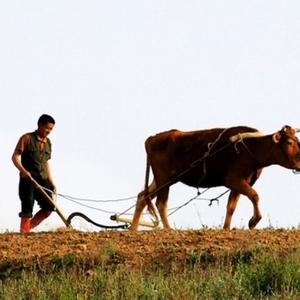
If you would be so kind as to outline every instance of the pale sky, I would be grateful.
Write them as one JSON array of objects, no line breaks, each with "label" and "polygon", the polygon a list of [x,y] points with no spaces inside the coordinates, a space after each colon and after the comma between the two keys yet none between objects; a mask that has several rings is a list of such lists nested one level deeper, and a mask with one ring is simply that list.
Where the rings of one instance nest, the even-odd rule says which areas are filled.
[{"label": "pale sky", "polygon": [[[300,128],[300,30],[300,1],[145,1],[141,0],[131,1],[56,1],[9,1],[0,2],[0,30],[1,34],[0,65],[1,132],[0,173],[1,190],[0,205],[0,231],[18,231],[20,204],[18,196],[18,172],[11,162],[11,155],[20,135],[35,130],[38,117],[43,113],[51,114],[56,120],[56,125],[50,136],[53,146],[51,165],[59,193],[87,199],[114,199],[136,195],[144,185],[145,159],[144,141],[150,135],[173,128],[188,130],[248,125],[269,134],[277,131],[285,124]],[[277,165],[265,169],[254,187],[260,195],[263,218],[257,227],[297,227],[300,222],[299,212],[300,204],[299,188],[300,176]],[[221,197],[220,203],[208,208],[208,202],[194,201],[169,218],[174,228],[182,229],[223,226],[227,198]],[[110,214],[86,208],[58,196],[57,203],[66,216],[75,211],[83,212],[97,222],[111,225]],[[169,207],[175,207],[183,204],[197,194],[195,189],[178,184],[170,189]],[[241,198],[231,226],[245,228],[252,214],[252,204],[245,196]],[[86,203],[98,208],[118,213],[134,205],[136,200],[118,203]],[[51,230],[65,225],[54,213],[38,230]],[[223,192],[225,188],[211,189],[205,197],[214,197]],[[81,221],[76,228],[100,230]]]}]

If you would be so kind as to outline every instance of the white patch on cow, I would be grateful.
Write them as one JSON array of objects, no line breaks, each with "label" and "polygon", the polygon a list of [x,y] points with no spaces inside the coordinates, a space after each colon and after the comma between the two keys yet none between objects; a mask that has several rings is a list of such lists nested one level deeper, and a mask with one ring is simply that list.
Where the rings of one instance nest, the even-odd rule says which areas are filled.
[{"label": "white patch on cow", "polygon": [[264,134],[262,132],[258,131],[256,132],[249,132],[239,133],[235,135],[234,135],[229,138],[231,142],[235,142],[239,140],[241,140],[247,138],[255,138],[264,136]]}]

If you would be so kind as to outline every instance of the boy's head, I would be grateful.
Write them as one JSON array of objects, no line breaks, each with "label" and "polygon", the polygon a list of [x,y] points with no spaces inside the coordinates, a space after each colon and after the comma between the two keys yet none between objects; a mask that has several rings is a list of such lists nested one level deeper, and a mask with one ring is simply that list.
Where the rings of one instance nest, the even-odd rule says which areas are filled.
[{"label": "boy's head", "polygon": [[38,126],[40,125],[44,125],[48,123],[50,123],[54,125],[55,123],[55,121],[53,117],[49,115],[45,114],[44,114],[40,116],[38,120]]},{"label": "boy's head", "polygon": [[55,122],[54,118],[49,115],[45,114],[42,114],[38,120],[38,128],[37,130],[38,134],[41,138],[45,138],[49,135],[52,130],[54,126]]}]

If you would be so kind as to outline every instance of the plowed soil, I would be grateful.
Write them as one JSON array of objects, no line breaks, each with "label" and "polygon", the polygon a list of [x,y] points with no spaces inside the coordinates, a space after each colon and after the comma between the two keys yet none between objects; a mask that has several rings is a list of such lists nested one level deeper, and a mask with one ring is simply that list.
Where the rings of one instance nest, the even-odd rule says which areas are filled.
[{"label": "plowed soil", "polygon": [[185,231],[177,230],[166,231],[164,230],[142,231],[137,232],[121,231],[81,232],[80,231],[60,229],[54,232],[45,232],[24,234],[14,233],[5,233],[0,235],[0,274],[7,274],[18,267],[29,268],[37,266],[42,269],[48,269],[53,263],[70,261],[70,258],[77,263],[92,266],[103,262],[113,265],[122,264],[131,268],[138,268],[156,264],[163,264],[172,259],[184,263],[194,254],[208,253],[213,258],[262,248],[273,255],[283,255],[295,251],[300,245],[300,230],[286,230],[282,229],[272,230],[233,230],[229,231],[219,230],[189,230]]}]

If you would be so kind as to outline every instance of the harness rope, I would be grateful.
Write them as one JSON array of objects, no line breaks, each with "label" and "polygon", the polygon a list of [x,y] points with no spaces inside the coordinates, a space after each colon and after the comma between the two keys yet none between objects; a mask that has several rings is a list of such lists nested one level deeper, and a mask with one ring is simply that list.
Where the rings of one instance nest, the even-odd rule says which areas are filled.
[{"label": "harness rope", "polygon": [[[113,226],[100,224],[92,220],[84,214],[80,212],[73,212],[68,216],[67,221],[70,225],[71,224],[71,220],[75,217],[80,217],[84,219],[88,222],[98,227],[108,229],[128,229],[128,224],[121,225],[117,225]],[[169,209],[170,213],[169,216],[173,214],[179,210],[180,209],[186,206],[191,202],[194,200],[210,201],[209,206],[212,206],[213,202],[217,201],[219,204],[219,198],[226,194],[229,190],[227,190],[218,196],[214,198],[199,198],[199,196],[203,194],[211,188],[206,188],[202,193],[198,192],[196,196],[192,198],[181,206],[172,208]],[[51,192],[55,197],[60,196],[78,205],[109,214],[116,214],[115,211],[110,211],[94,207],[89,205],[83,204],[70,198],[71,197],[60,193],[55,193],[47,188],[40,186],[45,190]],[[124,212],[119,214],[120,215],[133,215],[131,214],[127,214],[127,210],[128,211],[134,207],[136,205],[133,205],[128,209]],[[88,199],[83,199],[83,201],[94,201],[96,200]],[[115,200],[110,200],[111,203]],[[79,199],[81,198],[77,198],[75,199]]]}]

